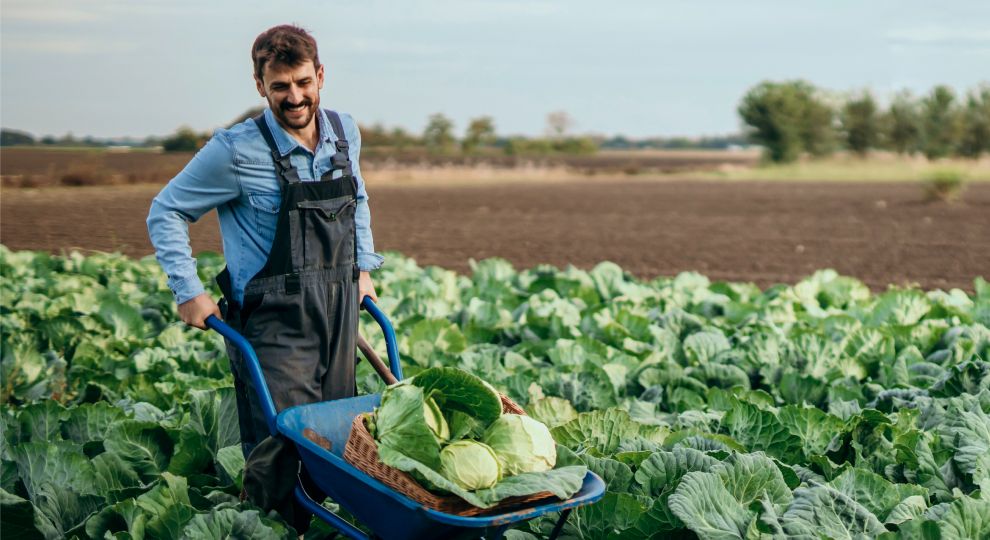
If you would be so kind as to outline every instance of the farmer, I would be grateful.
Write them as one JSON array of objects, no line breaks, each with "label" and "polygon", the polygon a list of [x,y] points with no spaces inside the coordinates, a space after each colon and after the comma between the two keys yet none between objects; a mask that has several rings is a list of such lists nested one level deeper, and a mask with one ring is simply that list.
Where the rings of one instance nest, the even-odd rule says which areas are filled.
[{"label": "farmer", "polygon": [[[219,316],[245,336],[256,351],[277,410],[296,405],[353,396],[359,297],[377,298],[369,272],[380,267],[384,259],[374,252],[366,190],[359,169],[360,134],[352,117],[319,108],[325,76],[314,38],[301,28],[285,25],[271,28],[258,36],[251,49],[256,87],[269,106],[262,114],[227,129],[220,129],[197,155],[153,200],[147,222],[149,234],[178,305],[178,314],[186,324],[204,329],[207,316]],[[245,457],[245,496],[266,510],[275,508],[300,531],[308,526],[309,514],[293,504],[291,492],[295,483],[299,460],[292,445],[279,438],[271,438],[256,393],[237,348],[226,343],[234,379],[242,447]],[[197,274],[196,261],[192,258],[187,224],[217,208],[227,266],[216,279],[224,295],[218,304],[206,292]]]}]

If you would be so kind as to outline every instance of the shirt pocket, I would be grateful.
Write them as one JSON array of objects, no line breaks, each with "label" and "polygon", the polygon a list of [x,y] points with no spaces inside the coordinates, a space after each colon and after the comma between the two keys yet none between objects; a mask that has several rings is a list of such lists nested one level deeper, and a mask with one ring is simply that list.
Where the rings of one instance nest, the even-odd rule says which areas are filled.
[{"label": "shirt pocket", "polygon": [[248,194],[248,200],[253,212],[255,225],[256,229],[262,238],[270,243],[274,240],[275,231],[279,209],[281,196],[280,192],[254,192]]}]

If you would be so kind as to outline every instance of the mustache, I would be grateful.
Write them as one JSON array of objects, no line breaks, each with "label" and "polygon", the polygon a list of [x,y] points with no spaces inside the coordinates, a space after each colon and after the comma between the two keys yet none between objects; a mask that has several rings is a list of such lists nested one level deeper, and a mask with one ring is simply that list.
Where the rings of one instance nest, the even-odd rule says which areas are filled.
[{"label": "mustache", "polygon": [[282,102],[280,105],[280,109],[285,110],[296,107],[300,105],[307,107],[312,107],[312,100],[306,99],[298,103],[289,103],[287,100]]}]

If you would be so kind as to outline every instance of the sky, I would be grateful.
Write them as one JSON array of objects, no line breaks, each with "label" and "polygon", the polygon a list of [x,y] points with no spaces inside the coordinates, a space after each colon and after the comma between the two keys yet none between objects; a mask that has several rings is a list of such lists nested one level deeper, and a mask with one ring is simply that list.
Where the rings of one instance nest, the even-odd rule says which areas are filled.
[{"label": "sky", "polygon": [[381,124],[420,133],[430,114],[440,112],[452,119],[459,134],[473,117],[492,116],[499,134],[539,135],[545,132],[547,113],[565,110],[574,121],[573,132],[634,137],[719,135],[740,131],[736,107],[746,90],[764,80],[804,79],[836,95],[871,88],[882,101],[903,89],[922,95],[938,84],[948,84],[963,93],[990,79],[990,3],[985,0],[933,2],[926,0],[571,1],[511,0],[302,1],[206,0],[1,0],[0,5],[0,125],[42,136],[142,137],[172,133],[182,124],[202,132],[224,126],[249,108],[265,104],[254,88],[249,48],[255,37],[269,26],[294,22],[313,32],[329,77],[322,93],[322,105],[351,113],[362,125]]}]

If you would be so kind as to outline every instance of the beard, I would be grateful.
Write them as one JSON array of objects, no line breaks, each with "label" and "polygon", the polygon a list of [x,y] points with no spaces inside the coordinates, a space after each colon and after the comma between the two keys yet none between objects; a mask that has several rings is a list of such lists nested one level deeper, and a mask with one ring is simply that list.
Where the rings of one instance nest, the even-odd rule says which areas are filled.
[{"label": "beard", "polygon": [[[278,120],[284,126],[291,129],[303,129],[309,126],[313,120],[316,112],[319,107],[319,97],[318,94],[314,100],[307,98],[298,103],[293,104],[285,100],[278,104],[270,103],[270,107]],[[301,105],[304,112],[301,116],[289,116],[288,113],[295,105]]]}]

